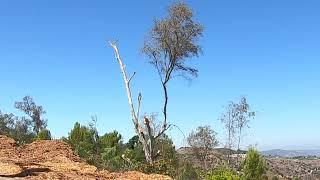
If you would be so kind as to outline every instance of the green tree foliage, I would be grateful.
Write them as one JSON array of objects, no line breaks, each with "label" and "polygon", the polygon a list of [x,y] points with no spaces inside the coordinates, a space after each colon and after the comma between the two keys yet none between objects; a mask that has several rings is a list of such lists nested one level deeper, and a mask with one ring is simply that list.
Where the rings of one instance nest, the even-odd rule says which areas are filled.
[{"label": "green tree foliage", "polygon": [[36,134],[38,134],[41,130],[45,128],[47,124],[47,120],[42,117],[45,113],[42,106],[38,106],[34,103],[33,99],[29,96],[25,96],[21,102],[16,102],[15,107],[23,112],[29,116],[27,117],[19,117],[12,114],[12,113],[8,114],[0,112],[0,134],[2,134],[12,138],[20,145],[32,142],[35,138]]},{"label": "green tree foliage", "polygon": [[69,143],[73,148],[78,155],[83,158],[89,163],[101,168],[104,168],[113,171],[122,170],[128,167],[125,160],[122,157],[124,147],[122,141],[122,136],[116,131],[109,133],[104,134],[104,135],[100,137],[95,127],[95,121],[88,126],[82,125],[77,122],[74,127],[69,134],[68,138],[64,140]]},{"label": "green tree foliage", "polygon": [[154,166],[156,173],[165,174],[165,175],[174,176],[176,172],[178,165],[178,160],[176,152],[175,147],[172,141],[167,135],[164,134],[156,140],[155,145],[155,150],[157,151],[155,164]]},{"label": "green tree foliage", "polygon": [[243,167],[242,171],[243,171],[244,178],[247,180],[257,180],[262,179],[262,175],[266,172],[266,166],[265,161],[261,154],[255,149],[254,148],[250,148],[247,153],[246,156],[246,157],[242,165]]},{"label": "green tree foliage", "polygon": [[198,174],[196,169],[190,164],[189,163],[185,163],[179,167],[177,174],[175,177],[176,180],[200,180],[200,178]]},{"label": "green tree foliage", "polygon": [[118,147],[116,148],[120,149],[123,143],[122,142],[122,138],[121,134],[120,134],[116,131],[112,131],[114,132],[104,134],[104,135],[99,138],[101,146],[104,147]]},{"label": "green tree foliage", "polygon": [[17,143],[17,144],[21,145],[25,144],[30,143],[32,142],[35,136],[34,131],[33,133],[30,129],[30,121],[24,118],[19,119],[17,118],[14,123],[13,127],[8,135],[10,137],[14,139]]},{"label": "green tree foliage", "polygon": [[125,145],[125,150],[124,154],[125,156],[137,170],[140,170],[147,173],[156,173],[169,175],[173,177],[177,172],[178,164],[178,160],[175,148],[171,139],[167,135],[163,134],[163,135],[156,139],[154,146],[156,152],[154,164],[152,165],[146,162],[144,153],[142,145],[139,141],[138,136],[133,136]]},{"label": "green tree foliage", "polygon": [[165,159],[173,163],[177,163],[177,156],[174,144],[173,143],[173,142],[167,135],[163,134],[162,136],[157,139],[155,145],[157,152],[157,159]]},{"label": "green tree foliage", "polygon": [[15,107],[20,110],[24,112],[25,114],[29,116],[30,119],[28,119],[30,122],[33,128],[33,131],[37,134],[43,129],[45,129],[47,125],[47,120],[44,118],[42,117],[44,116],[46,112],[44,111],[42,106],[40,106],[36,105],[31,96],[25,96],[22,101],[15,102]]},{"label": "green tree foliage", "polygon": [[13,114],[8,114],[2,113],[0,110],[0,134],[5,135],[9,135],[12,130],[12,129],[14,125],[15,119],[13,118],[15,118]]},{"label": "green tree foliage", "polygon": [[51,134],[51,132],[49,130],[45,129],[42,130],[36,135],[35,140],[51,140],[52,139]]},{"label": "green tree foliage", "polygon": [[10,114],[2,113],[0,110],[0,134],[5,135],[14,139],[20,145],[32,142],[33,138],[34,140],[35,134],[29,129],[31,129],[31,125],[30,121],[22,117],[22,118],[15,116],[11,113]]},{"label": "green tree foliage", "polygon": [[129,139],[129,140],[125,145],[125,153],[124,153],[126,158],[128,158],[131,163],[137,165],[139,163],[145,163],[145,157],[142,145],[139,141],[139,137],[136,135]]},{"label": "green tree foliage", "polygon": [[75,123],[74,127],[69,134],[68,138],[65,139],[73,148],[78,155],[87,160],[91,164],[113,171],[131,169],[136,169],[151,173],[159,173],[174,176],[176,172],[178,162],[175,149],[172,140],[165,135],[164,134],[156,140],[155,145],[157,152],[155,164],[153,166],[146,162],[143,149],[141,144],[139,141],[137,136],[132,137],[126,144],[123,144],[121,135],[116,131],[99,136],[94,126],[85,126]]},{"label": "green tree foliage", "polygon": [[94,154],[96,154],[96,149],[97,141],[95,138],[95,130],[92,129],[86,126],[80,125],[80,123],[76,122],[67,139],[67,141],[73,148],[77,154],[81,157],[86,159],[89,163],[93,163],[94,158]]},{"label": "green tree foliage", "polygon": [[209,173],[206,179],[209,180],[240,180],[240,176],[237,175],[235,171],[226,166],[219,166],[219,167],[215,169],[210,172]]},{"label": "green tree foliage", "polygon": [[99,138],[99,142],[100,142],[102,161],[104,166],[105,167],[110,170],[118,170],[122,169],[126,167],[126,161],[122,158],[123,150],[122,136],[116,131],[114,131],[110,133],[107,133]]}]

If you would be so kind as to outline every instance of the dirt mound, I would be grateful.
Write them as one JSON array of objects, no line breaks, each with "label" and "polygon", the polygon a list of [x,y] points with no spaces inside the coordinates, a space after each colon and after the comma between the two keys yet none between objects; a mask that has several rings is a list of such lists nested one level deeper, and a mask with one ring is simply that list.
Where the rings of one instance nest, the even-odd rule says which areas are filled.
[{"label": "dirt mound", "polygon": [[36,141],[30,144],[26,145],[21,148],[21,158],[22,158],[29,162],[42,162],[46,161],[55,162],[71,162],[69,161],[77,162],[81,162],[81,159],[76,155],[74,153],[69,145],[63,141],[59,140],[39,140],[41,141]]},{"label": "dirt mound", "polygon": [[17,146],[16,142],[12,139],[2,135],[0,135],[0,162],[4,162],[7,159],[13,159],[18,158]]},{"label": "dirt mound", "polygon": [[12,139],[7,137],[7,136],[0,135],[0,145],[1,149],[15,148],[17,146],[16,142]]},{"label": "dirt mound", "polygon": [[14,140],[5,136],[0,136],[0,178],[31,179],[116,179],[120,180],[129,179],[138,180],[144,179],[148,180],[155,179],[172,179],[172,178],[165,176],[154,174],[148,175],[140,172],[132,171],[120,173],[110,173],[107,171],[100,171],[94,166],[89,165],[80,159],[72,150],[68,144],[60,140],[46,140],[36,141],[30,144],[24,146],[18,147]]}]

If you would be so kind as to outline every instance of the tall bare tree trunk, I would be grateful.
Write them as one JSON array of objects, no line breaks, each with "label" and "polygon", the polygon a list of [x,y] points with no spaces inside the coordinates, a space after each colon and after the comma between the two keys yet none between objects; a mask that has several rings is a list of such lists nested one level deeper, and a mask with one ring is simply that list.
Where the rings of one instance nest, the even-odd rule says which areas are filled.
[{"label": "tall bare tree trunk", "polygon": [[227,155],[228,160],[228,164],[230,165],[230,161],[231,149],[231,132],[229,131],[231,131],[229,128],[228,141],[228,157]]},{"label": "tall bare tree trunk", "polygon": [[242,128],[239,129],[239,133],[238,146],[238,150],[239,152],[240,148],[241,134]]},{"label": "tall bare tree trunk", "polygon": [[139,121],[139,111],[141,98],[141,94],[139,94],[139,98],[138,113],[136,114],[132,98],[132,95],[130,87],[130,82],[133,77],[135,73],[129,78],[128,77],[125,69],[125,65],[124,65],[120,56],[119,51],[115,43],[109,42],[109,43],[112,47],[114,49],[116,58],[120,66],[120,67],[123,77],[124,83],[125,81],[125,86],[131,113],[132,119],[135,129],[135,131],[139,138],[139,140],[142,144],[145,155],[146,161],[153,165],[154,161],[154,154],[153,150],[154,146],[154,140],[155,138],[152,132],[152,127],[150,126],[150,122],[148,118],[145,117],[144,122],[145,126],[147,130],[147,137],[145,134],[144,130],[140,124]]}]

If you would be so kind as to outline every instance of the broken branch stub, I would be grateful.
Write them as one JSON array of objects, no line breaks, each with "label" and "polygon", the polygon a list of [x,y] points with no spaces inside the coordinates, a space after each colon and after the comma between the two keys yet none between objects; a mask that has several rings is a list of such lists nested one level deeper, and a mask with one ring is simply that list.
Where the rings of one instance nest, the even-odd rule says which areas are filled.
[{"label": "broken branch stub", "polygon": [[[145,126],[147,130],[146,133],[141,125],[140,126],[139,120],[139,116],[141,101],[141,93],[139,93],[138,100],[138,112],[136,113],[133,102],[132,97],[132,95],[130,87],[130,82],[136,73],[134,72],[132,76],[128,79],[127,73],[125,69],[125,66],[120,56],[120,54],[116,44],[113,42],[109,42],[109,43],[114,50],[116,58],[120,66],[121,71],[123,76],[123,79],[125,83],[125,86],[131,113],[133,124],[134,122],[135,131],[139,138],[139,140],[142,144],[145,155],[146,160],[151,164],[153,164],[154,160],[153,150],[154,146],[154,136],[152,133],[152,128],[149,123],[151,123],[150,122],[146,116],[145,118]],[[147,133],[147,136],[144,134]]]}]

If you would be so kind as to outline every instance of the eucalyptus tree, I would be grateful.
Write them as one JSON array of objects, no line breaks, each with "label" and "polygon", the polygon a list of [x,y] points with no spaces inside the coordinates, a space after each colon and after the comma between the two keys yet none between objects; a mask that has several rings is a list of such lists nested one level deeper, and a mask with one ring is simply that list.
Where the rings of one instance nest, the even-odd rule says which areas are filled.
[{"label": "eucalyptus tree", "polygon": [[253,110],[252,112],[249,103],[248,105],[247,98],[243,96],[240,101],[240,102],[237,103],[236,112],[237,110],[236,123],[236,127],[238,130],[238,150],[240,150],[240,146],[242,135],[244,128],[249,128],[249,124],[252,119],[254,118],[256,113]]},{"label": "eucalyptus tree", "polygon": [[187,4],[180,2],[172,4],[168,9],[168,15],[161,19],[156,19],[152,28],[146,37],[142,51],[149,59],[149,62],[155,69],[160,78],[161,85],[164,93],[164,101],[162,110],[163,118],[159,130],[152,125],[152,118],[146,116],[141,118],[139,116],[142,97],[141,93],[139,93],[137,106],[134,105],[130,84],[132,79],[136,73],[128,77],[125,66],[121,57],[116,43],[112,42],[109,42],[115,52],[115,55],[120,67],[125,85],[133,123],[134,125],[135,131],[139,138],[139,140],[142,144],[146,159],[151,164],[153,164],[157,153],[154,148],[155,140],[161,136],[167,130],[173,125],[168,123],[168,118],[167,109],[169,96],[168,93],[168,84],[172,78],[178,75],[190,79],[198,75],[198,70],[187,63],[191,58],[200,54],[201,50],[198,40],[203,34],[203,26],[194,19],[194,14],[191,8]]},{"label": "eucalyptus tree", "polygon": [[[227,141],[226,146],[227,146],[229,150],[229,154],[231,153],[231,149],[235,146],[237,139],[237,147],[239,151],[240,149],[240,144],[242,136],[243,129],[250,126],[248,126],[251,119],[255,117],[255,113],[254,111],[250,111],[250,107],[247,101],[246,97],[241,97],[240,101],[238,102],[231,102],[227,105],[226,110],[226,111],[222,116],[220,119],[221,121],[224,125],[224,127],[227,131]],[[230,162],[230,158],[228,158],[229,160]]]},{"label": "eucalyptus tree", "polygon": [[32,97],[28,96],[26,96],[21,100],[23,101],[19,101],[15,102],[15,107],[20,110],[24,112],[25,114],[29,116],[29,118],[25,118],[30,121],[33,127],[33,131],[37,134],[42,130],[46,128],[47,124],[47,119],[44,118],[43,116],[44,116],[46,112],[44,110],[42,106],[37,106]]}]

